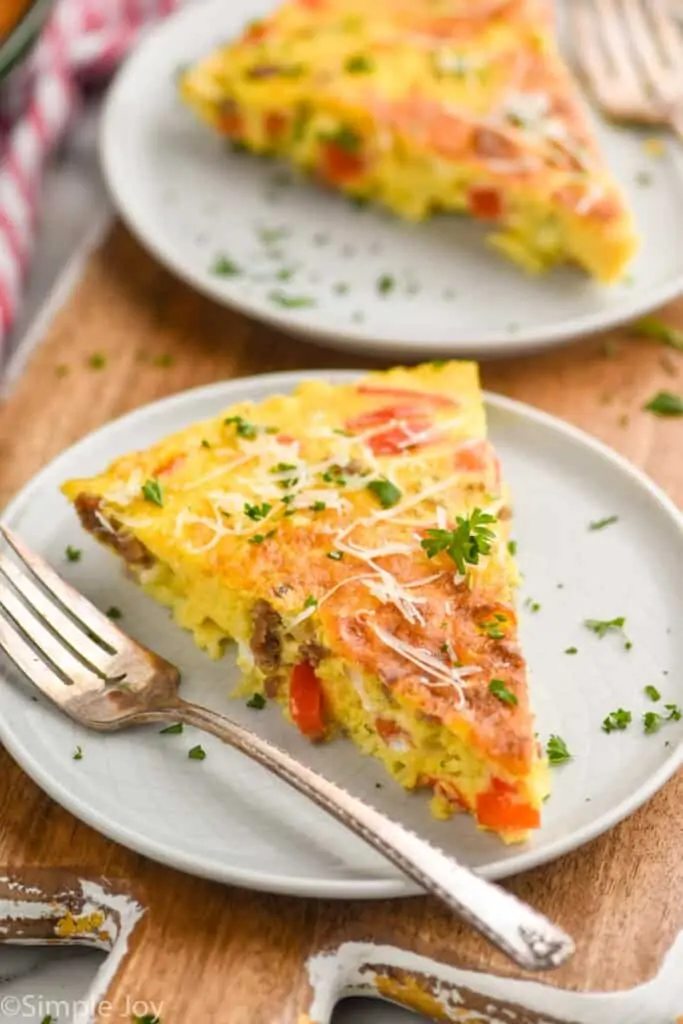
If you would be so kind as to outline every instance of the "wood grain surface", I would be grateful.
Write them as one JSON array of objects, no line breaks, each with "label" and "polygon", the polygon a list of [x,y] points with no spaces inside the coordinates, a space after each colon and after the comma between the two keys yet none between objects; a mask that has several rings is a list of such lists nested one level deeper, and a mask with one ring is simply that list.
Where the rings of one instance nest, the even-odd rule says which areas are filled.
[{"label": "wood grain surface", "polygon": [[[506,960],[426,898],[362,904],[290,899],[247,892],[192,878],[155,864],[103,838],[56,805],[0,749],[0,865],[75,868],[81,875],[131,879],[148,911],[135,935],[136,950],[114,980],[114,996],[165,1002],[164,1023],[194,1019],[220,1020],[235,1024],[291,1024],[304,1009],[309,994],[303,963],[308,954],[353,938],[393,943],[448,962],[500,974],[520,975]],[[91,259],[84,277],[57,316],[11,396],[0,406],[0,507],[41,467],[72,442],[113,418],[151,400],[212,381],[273,370],[382,364],[305,344],[223,309],[196,294],[162,269],[118,226]],[[629,989],[653,976],[683,925],[683,875],[681,871],[683,779],[679,773],[648,805],[607,835],[559,861],[511,880],[509,887],[553,918],[578,940],[578,952],[569,964],[543,980],[559,988],[584,991]],[[585,428],[643,467],[679,504],[683,504],[683,419],[661,419],[641,410],[644,401],[660,388],[683,393],[683,354],[621,331],[532,357],[497,361],[482,366],[485,387],[523,400]],[[661,313],[668,323],[683,326],[682,302]],[[105,358],[100,370],[91,365],[96,352]]]}]

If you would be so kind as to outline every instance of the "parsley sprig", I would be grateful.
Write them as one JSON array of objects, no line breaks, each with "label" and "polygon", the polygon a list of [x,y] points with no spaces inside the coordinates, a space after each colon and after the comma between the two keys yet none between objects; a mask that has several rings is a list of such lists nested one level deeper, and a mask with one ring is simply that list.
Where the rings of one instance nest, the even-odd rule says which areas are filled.
[{"label": "parsley sprig", "polygon": [[601,639],[611,632],[620,633],[624,641],[624,646],[626,650],[630,650],[633,645],[626,635],[625,630],[626,618],[621,616],[610,620],[601,620],[589,619],[584,621],[584,625]]},{"label": "parsley sprig", "polygon": [[683,331],[674,327],[669,326],[657,317],[653,316],[647,316],[640,319],[633,327],[633,333],[637,336],[644,337],[663,342],[667,346],[683,351]]},{"label": "parsley sprig", "polygon": [[455,530],[435,529],[426,530],[427,536],[421,541],[421,545],[430,559],[441,553],[448,555],[457,567],[460,573],[465,573],[466,565],[478,565],[480,556],[489,554],[496,534],[488,527],[497,521],[495,516],[475,508],[469,516],[456,518],[457,526]]},{"label": "parsley sprig", "polygon": [[489,691],[499,700],[503,703],[514,705],[518,705],[518,698],[507,686],[503,680],[495,678],[489,682],[488,687]]},{"label": "parsley sprig", "polygon": [[258,429],[254,424],[250,423],[240,416],[233,416],[224,419],[224,425],[229,426],[234,425],[236,433],[239,437],[249,440],[253,440],[257,437]]},{"label": "parsley sprig", "polygon": [[156,478],[150,478],[143,484],[141,489],[143,495],[146,500],[163,508],[163,495],[161,486],[159,482]]},{"label": "parsley sprig", "polygon": [[618,516],[612,515],[602,519],[590,522],[588,527],[590,531],[598,531],[603,529],[618,522]]},{"label": "parsley sprig", "polygon": [[244,512],[247,517],[254,521],[264,520],[272,509],[272,505],[264,502],[263,504],[259,505],[245,503],[244,508]]},{"label": "parsley sprig", "polygon": [[602,723],[602,730],[607,733],[615,731],[624,731],[632,721],[632,713],[622,708],[620,708],[608,714]]},{"label": "parsley sprig", "polygon": [[547,741],[546,752],[549,764],[556,766],[570,762],[573,756],[569,750],[564,740],[558,735],[552,734]]},{"label": "parsley sprig", "polygon": [[683,416],[683,396],[667,391],[660,391],[651,398],[643,407],[644,410],[649,411],[656,415],[663,417]]}]

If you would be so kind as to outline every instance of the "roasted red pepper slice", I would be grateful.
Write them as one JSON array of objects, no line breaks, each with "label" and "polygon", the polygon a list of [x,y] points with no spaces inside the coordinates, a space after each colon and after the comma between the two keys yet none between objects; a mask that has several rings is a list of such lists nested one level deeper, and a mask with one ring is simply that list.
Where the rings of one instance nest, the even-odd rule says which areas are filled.
[{"label": "roasted red pepper slice", "polygon": [[333,142],[324,144],[321,154],[322,158],[319,170],[320,177],[331,184],[342,184],[361,177],[366,170],[366,160],[362,154],[351,152]]},{"label": "roasted red pepper slice", "polygon": [[528,804],[522,803],[515,799],[514,795],[494,787],[490,790],[478,796],[476,803],[476,816],[480,825],[500,831],[522,831],[539,827],[540,823],[540,812]]},{"label": "roasted red pepper slice", "polygon": [[363,431],[376,426],[382,426],[397,420],[412,424],[416,420],[423,421],[428,424],[429,422],[422,411],[413,405],[403,405],[397,404],[369,410],[349,419],[346,424],[347,429],[353,431]]},{"label": "roasted red pepper slice", "polygon": [[468,197],[468,203],[469,211],[473,217],[485,220],[496,220],[501,217],[503,210],[503,204],[501,196],[498,190],[494,188],[482,187],[474,187],[469,190]]},{"label": "roasted red pepper slice", "polygon": [[278,112],[271,112],[266,115],[265,122],[266,133],[271,140],[276,141],[280,139],[288,127],[288,119],[286,115]]},{"label": "roasted red pepper slice", "polygon": [[424,425],[418,428],[413,421],[410,425],[411,429],[399,424],[386,430],[380,431],[367,439],[367,443],[374,455],[398,455],[410,448],[416,448],[424,446],[429,441],[424,438],[416,440],[416,436],[422,430],[426,430],[429,426],[429,421],[425,421]]},{"label": "roasted red pepper slice", "polygon": [[454,469],[464,472],[482,472],[486,469],[488,460],[488,444],[482,441],[475,444],[466,446],[456,450],[454,454]]},{"label": "roasted red pepper slice", "polygon": [[235,103],[226,103],[220,113],[218,121],[218,130],[222,133],[232,138],[238,138],[243,134],[244,126],[244,121],[243,117]]},{"label": "roasted red pepper slice", "polygon": [[321,683],[310,664],[305,662],[293,667],[290,685],[289,706],[292,719],[302,733],[312,739],[319,739],[323,737],[325,732],[323,713],[323,693]]}]

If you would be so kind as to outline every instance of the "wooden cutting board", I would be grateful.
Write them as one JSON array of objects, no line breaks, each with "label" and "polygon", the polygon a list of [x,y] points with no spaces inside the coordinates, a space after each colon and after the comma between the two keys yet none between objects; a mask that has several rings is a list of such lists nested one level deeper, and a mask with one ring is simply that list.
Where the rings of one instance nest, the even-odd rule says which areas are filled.
[{"label": "wooden cutting board", "polygon": [[[292,899],[242,891],[186,876],[129,852],[95,833],[56,805],[0,750],[0,879],[0,938],[95,943],[110,951],[107,968],[91,994],[100,1020],[159,1012],[163,1024],[199,1020],[236,1024],[327,1024],[334,1003],[345,993],[359,991],[392,999],[439,1019],[484,1024],[672,1024],[683,1011],[683,825],[683,779],[679,773],[648,805],[604,837],[552,864],[511,880],[510,888],[561,924],[577,940],[577,953],[569,964],[542,979],[526,977],[429,898],[360,903]],[[83,277],[56,316],[12,394],[0,408],[0,507],[44,464],[71,443],[107,421],[151,400],[210,381],[274,370],[382,364],[307,345],[215,305],[178,282],[143,252],[122,227],[116,227],[89,261]],[[683,392],[683,354],[621,331],[536,357],[492,362],[482,367],[485,387],[513,396],[571,421],[606,441],[648,472],[679,504],[683,504],[683,419],[661,420],[641,410],[644,402],[659,389]],[[683,300],[662,313],[668,323],[683,326]]]}]

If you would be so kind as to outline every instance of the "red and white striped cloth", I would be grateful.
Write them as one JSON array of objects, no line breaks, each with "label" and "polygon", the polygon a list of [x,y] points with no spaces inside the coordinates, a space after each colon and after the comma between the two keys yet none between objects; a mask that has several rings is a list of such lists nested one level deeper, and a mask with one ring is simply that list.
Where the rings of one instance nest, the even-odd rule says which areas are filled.
[{"label": "red and white striped cloth", "polygon": [[7,338],[17,313],[35,242],[43,173],[48,157],[64,134],[78,108],[80,86],[109,77],[145,28],[167,15],[179,4],[179,0],[56,0],[55,9],[30,57],[0,85],[0,368],[7,350]]}]

